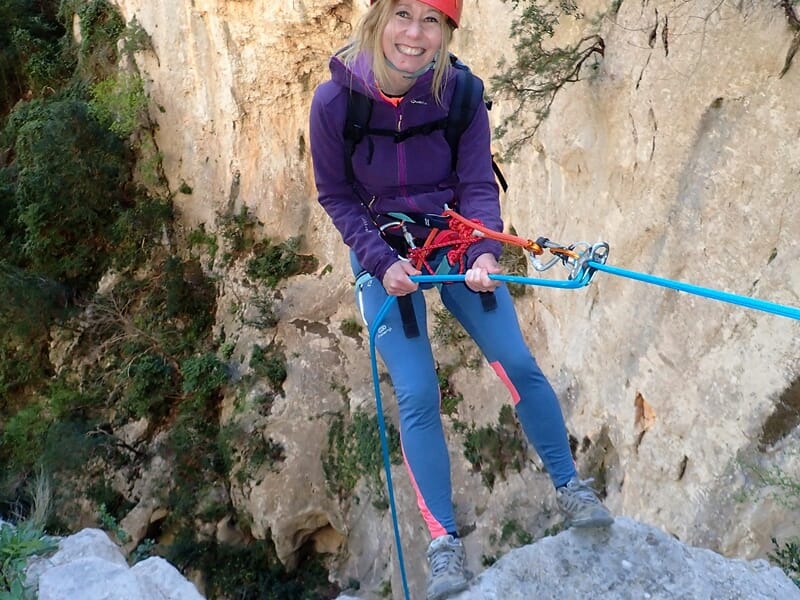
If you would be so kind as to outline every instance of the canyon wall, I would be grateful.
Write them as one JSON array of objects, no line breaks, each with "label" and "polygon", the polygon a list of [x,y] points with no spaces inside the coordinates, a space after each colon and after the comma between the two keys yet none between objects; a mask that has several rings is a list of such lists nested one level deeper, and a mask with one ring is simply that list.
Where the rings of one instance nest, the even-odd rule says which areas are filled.
[{"label": "canyon wall", "polygon": [[[796,35],[783,10],[774,3],[753,1],[589,0],[579,2],[584,18],[564,20],[551,43],[570,44],[591,33],[602,37],[605,51],[585,63],[580,80],[561,89],[533,139],[501,166],[511,186],[502,199],[506,225],[525,237],[609,243],[609,265],[782,304],[800,306],[800,101],[800,64],[783,69]],[[246,209],[258,219],[260,235],[277,240],[303,235],[302,253],[316,256],[320,269],[282,284],[276,337],[286,349],[288,378],[268,418],[252,416],[252,432],[282,442],[287,458],[281,468],[232,488],[237,509],[248,516],[255,536],[273,535],[280,555],[291,564],[299,547],[310,540],[335,556],[335,575],[360,580],[365,590],[387,581],[400,591],[390,513],[368,501],[343,503],[327,494],[321,462],[333,413],[375,410],[367,335],[345,336],[340,325],[357,318],[346,250],[316,200],[308,148],[308,111],[314,87],[326,78],[328,54],[345,43],[367,0],[182,0],[168,3],[116,0],[126,22],[135,19],[151,38],[152,48],[135,56],[145,82],[165,171],[186,233],[201,225],[214,232],[219,216]],[[581,471],[599,476],[613,511],[657,525],[689,543],[708,547],[730,556],[763,557],[771,548],[770,538],[800,534],[798,512],[780,502],[780,488],[762,486],[754,473],[779,471],[796,477],[800,469],[797,418],[800,370],[800,325],[797,320],[599,272],[588,288],[567,291],[534,286],[516,300],[522,326],[541,365],[561,396]],[[488,490],[463,455],[463,435],[452,423],[495,424],[507,394],[488,365],[457,370],[451,379],[454,390],[465,395],[455,417],[444,419],[451,442],[457,515],[465,533],[472,570],[479,571],[503,525],[513,521],[537,536],[557,521],[552,490],[536,456]],[[501,58],[513,59],[512,5],[496,0],[467,0],[453,50],[488,84]],[[253,298],[239,267],[221,272],[218,327],[244,356],[261,334],[238,318]],[[393,471],[406,563],[414,589],[423,582],[426,534],[404,469]],[[512,99],[496,96],[491,116],[496,124],[514,108]],[[436,352],[443,364],[456,362],[456,349],[437,342]],[[388,420],[395,418],[390,386],[381,382]],[[371,491],[360,486],[358,496],[369,499]],[[496,139],[500,155],[509,140]]]}]

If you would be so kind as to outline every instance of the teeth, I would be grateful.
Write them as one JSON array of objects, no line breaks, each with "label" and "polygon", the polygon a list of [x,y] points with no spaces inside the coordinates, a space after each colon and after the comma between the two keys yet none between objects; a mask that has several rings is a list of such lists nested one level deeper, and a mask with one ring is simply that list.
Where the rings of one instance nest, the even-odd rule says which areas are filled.
[{"label": "teeth", "polygon": [[405,55],[412,56],[419,56],[424,53],[424,49],[420,48],[414,48],[402,45],[398,45],[397,48],[399,52]]}]

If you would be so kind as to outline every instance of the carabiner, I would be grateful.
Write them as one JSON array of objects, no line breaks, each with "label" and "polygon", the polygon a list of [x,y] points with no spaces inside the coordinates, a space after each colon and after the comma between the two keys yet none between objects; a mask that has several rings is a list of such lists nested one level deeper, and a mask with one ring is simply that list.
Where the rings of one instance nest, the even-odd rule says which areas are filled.
[{"label": "carabiner", "polygon": [[588,262],[595,262],[601,264],[605,264],[607,260],[610,249],[608,243],[604,242],[598,242],[590,246],[587,242],[580,242],[574,246],[579,244],[585,247],[585,251],[581,252],[579,258],[575,260],[569,277],[570,280],[581,279],[587,286],[596,271],[597,270],[588,266]]}]

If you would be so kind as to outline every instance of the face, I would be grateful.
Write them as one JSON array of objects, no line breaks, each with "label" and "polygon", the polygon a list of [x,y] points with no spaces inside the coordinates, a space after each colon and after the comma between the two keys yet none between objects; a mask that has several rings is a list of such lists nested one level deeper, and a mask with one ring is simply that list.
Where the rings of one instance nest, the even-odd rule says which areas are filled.
[{"label": "face", "polygon": [[441,12],[418,0],[399,0],[394,4],[391,15],[382,35],[382,49],[387,59],[403,72],[412,73],[423,67],[432,61],[442,42],[442,26],[446,18]]}]

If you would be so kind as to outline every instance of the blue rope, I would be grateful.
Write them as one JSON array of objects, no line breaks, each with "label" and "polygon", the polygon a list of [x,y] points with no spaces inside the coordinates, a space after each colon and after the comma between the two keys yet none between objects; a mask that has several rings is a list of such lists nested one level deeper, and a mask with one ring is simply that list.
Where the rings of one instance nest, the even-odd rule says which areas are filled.
[{"label": "blue rope", "polygon": [[588,260],[587,264],[589,268],[632,279],[713,299],[767,312],[778,315],[800,320],[800,308],[778,304],[750,297],[743,296],[702,287],[686,283],[653,276],[624,269]]},{"label": "blue rope", "polygon": [[[590,283],[594,270],[602,271],[607,273],[714,299],[800,320],[800,308],[783,305],[667,279],[627,270],[590,260],[586,262],[586,267],[573,280],[553,280],[507,275],[489,275],[490,279],[511,283],[565,289],[575,289],[583,287]],[[381,397],[375,345],[376,333],[396,297],[389,296],[377,314],[369,331],[370,341],[370,353],[378,424],[380,437],[396,546],[405,600],[410,600],[404,561],[391,474],[391,464]],[[440,283],[463,282],[466,275],[429,275],[411,276],[410,279],[418,283]]]},{"label": "blue rope", "polygon": [[375,341],[377,329],[381,324],[392,303],[397,299],[393,296],[389,296],[379,311],[369,332],[370,340],[369,344],[375,397],[376,397],[376,411],[383,458],[384,469],[386,476],[389,502],[391,510],[394,532],[395,542],[403,587],[405,600],[409,600],[409,594],[404,562],[391,474],[391,464],[380,390],[380,386],[375,348]]}]

